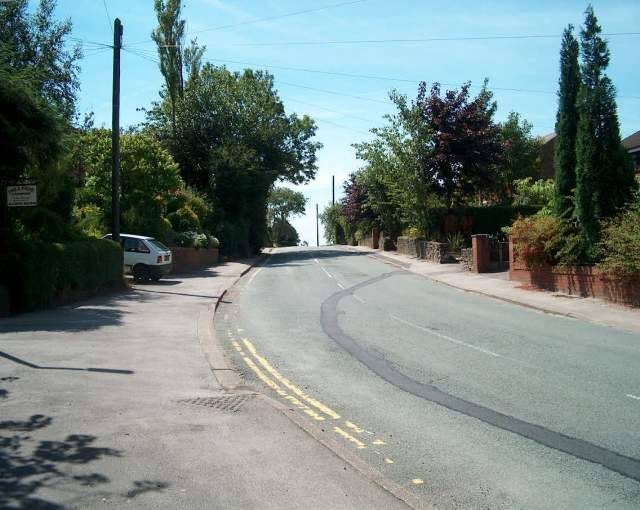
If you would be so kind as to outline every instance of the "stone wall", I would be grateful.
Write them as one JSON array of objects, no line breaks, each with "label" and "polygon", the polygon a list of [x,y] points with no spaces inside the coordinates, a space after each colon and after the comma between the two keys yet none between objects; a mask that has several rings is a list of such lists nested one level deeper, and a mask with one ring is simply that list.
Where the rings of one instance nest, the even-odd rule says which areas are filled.
[{"label": "stone wall", "polygon": [[185,273],[212,266],[218,263],[219,259],[219,252],[218,248],[211,248],[207,249],[203,248],[197,249],[193,248],[171,247],[173,266],[172,273],[177,274]]},{"label": "stone wall", "polygon": [[423,259],[440,264],[448,262],[448,243],[443,243],[431,241],[425,241],[425,249]]},{"label": "stone wall", "polygon": [[616,277],[600,272],[592,266],[580,266],[565,268],[556,268],[548,266],[529,268],[523,263],[514,259],[513,244],[509,244],[509,274],[510,280],[516,281],[539,288],[551,291],[557,291],[579,296],[600,298],[609,301],[639,307],[640,303],[640,274],[627,277]]},{"label": "stone wall", "polygon": [[397,253],[405,255],[412,257],[423,258],[425,249],[425,245],[426,241],[423,239],[404,236],[397,237]]},{"label": "stone wall", "polygon": [[473,271],[473,257],[472,252],[473,252],[472,248],[463,248],[461,251],[461,263],[464,271]]}]

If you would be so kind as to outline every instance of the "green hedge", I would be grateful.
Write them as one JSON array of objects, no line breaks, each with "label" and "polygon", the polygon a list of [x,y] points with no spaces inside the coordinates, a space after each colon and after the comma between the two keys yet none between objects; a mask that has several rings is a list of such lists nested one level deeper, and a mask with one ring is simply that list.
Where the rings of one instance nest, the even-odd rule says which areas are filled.
[{"label": "green hedge", "polygon": [[445,219],[450,213],[458,218],[459,224],[462,218],[472,218],[471,234],[496,234],[501,232],[502,228],[511,225],[513,221],[519,216],[529,216],[538,212],[542,208],[538,206],[487,206],[483,207],[460,207],[449,210],[445,208],[434,208],[429,211],[430,225],[428,230],[432,233],[445,234]]},{"label": "green hedge", "polygon": [[123,283],[123,254],[120,246],[109,240],[98,239],[59,243],[47,243],[39,241],[21,241],[13,245],[8,253],[3,254],[0,260],[0,281],[9,287],[12,313],[27,311],[51,306],[62,291],[96,290],[103,287],[117,287]]}]

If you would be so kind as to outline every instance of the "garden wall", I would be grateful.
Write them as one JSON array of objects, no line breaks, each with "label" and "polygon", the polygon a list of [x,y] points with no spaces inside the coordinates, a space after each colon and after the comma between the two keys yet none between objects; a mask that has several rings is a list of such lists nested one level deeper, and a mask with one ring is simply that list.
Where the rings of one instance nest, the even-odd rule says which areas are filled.
[{"label": "garden wall", "polygon": [[586,297],[594,297],[617,303],[635,306],[640,306],[640,275],[625,277],[616,277],[601,272],[590,266],[579,266],[567,268],[556,268],[548,266],[529,268],[522,262],[514,260],[513,243],[509,243],[509,254],[510,264],[509,275],[511,280],[520,282],[546,290],[559,292]]},{"label": "garden wall", "polygon": [[398,253],[426,260],[437,263],[444,263],[448,262],[448,244],[431,241],[426,241],[425,239],[400,236],[397,240],[397,249]]},{"label": "garden wall", "polygon": [[37,241],[20,241],[11,246],[9,250],[0,256],[0,285],[4,287],[2,302],[3,313],[7,313],[7,300],[10,313],[25,312],[92,296],[107,288],[120,288],[123,284],[123,254],[119,245],[109,240],[99,239],[92,239],[62,243],[48,243]]},{"label": "garden wall", "polygon": [[218,263],[219,259],[219,252],[218,248],[195,248],[171,247],[172,254],[173,266],[172,273],[177,274],[185,273],[212,266]]}]

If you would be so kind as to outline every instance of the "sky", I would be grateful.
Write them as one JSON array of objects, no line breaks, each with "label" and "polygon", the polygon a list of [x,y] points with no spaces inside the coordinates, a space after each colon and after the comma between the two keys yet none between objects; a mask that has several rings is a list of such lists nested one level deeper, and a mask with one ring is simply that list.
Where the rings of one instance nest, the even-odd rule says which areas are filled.
[{"label": "sky", "polygon": [[[335,175],[337,200],[342,194],[342,182],[362,164],[356,159],[352,144],[370,139],[369,128],[384,125],[383,115],[394,112],[387,93],[394,88],[414,99],[419,81],[440,82],[443,88],[453,88],[468,80],[478,88],[486,76],[498,105],[496,120],[503,121],[510,111],[516,111],[533,124],[533,133],[540,136],[553,131],[557,105],[558,55],[562,31],[567,24],[581,26],[587,2],[568,0],[459,0],[452,2],[425,0],[184,0],[184,17],[187,23],[187,39],[195,38],[207,48],[205,59],[236,72],[248,67],[266,69],[274,75],[276,88],[288,112],[311,115],[318,124],[317,140],[324,146],[318,155],[318,171],[314,182],[295,187],[307,197],[307,214],[292,221],[302,239],[314,246],[316,239],[315,203],[322,209],[331,202],[331,181]],[[141,109],[158,99],[158,92],[163,82],[150,34],[156,24],[152,0],[59,0],[56,15],[73,21],[73,36],[84,41],[79,112],[94,112],[96,125],[111,126],[111,105],[112,53],[93,43],[112,44],[113,18],[120,17],[124,27],[121,73],[121,125],[133,125],[145,119]],[[640,0],[608,0],[591,2],[607,37],[612,56],[608,73],[618,90],[618,110],[623,138],[640,129],[640,70],[637,63],[640,44]],[[518,39],[510,36],[546,36]]]}]

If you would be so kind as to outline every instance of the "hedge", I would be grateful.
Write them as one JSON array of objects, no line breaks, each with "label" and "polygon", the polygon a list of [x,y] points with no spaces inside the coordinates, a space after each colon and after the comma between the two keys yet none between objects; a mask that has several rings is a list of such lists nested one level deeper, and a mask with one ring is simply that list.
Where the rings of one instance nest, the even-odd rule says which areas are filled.
[{"label": "hedge", "polygon": [[0,282],[8,286],[12,313],[28,311],[51,306],[63,291],[94,291],[104,287],[116,287],[123,284],[123,254],[120,246],[109,240],[97,239],[60,243],[47,243],[39,241],[21,241],[13,244],[9,252],[0,256]]},{"label": "hedge", "polygon": [[[458,220],[458,224],[462,224],[461,218],[469,218],[471,221],[471,230],[466,234],[495,234],[500,233],[503,227],[510,226],[515,219],[519,216],[529,216],[538,212],[542,208],[537,206],[487,206],[479,207],[460,207],[449,210],[445,208],[434,208],[429,210],[430,226],[429,231],[433,233],[437,232],[442,234],[449,233],[445,231],[445,218],[450,215],[455,216]],[[461,225],[458,231],[464,231]]]}]

